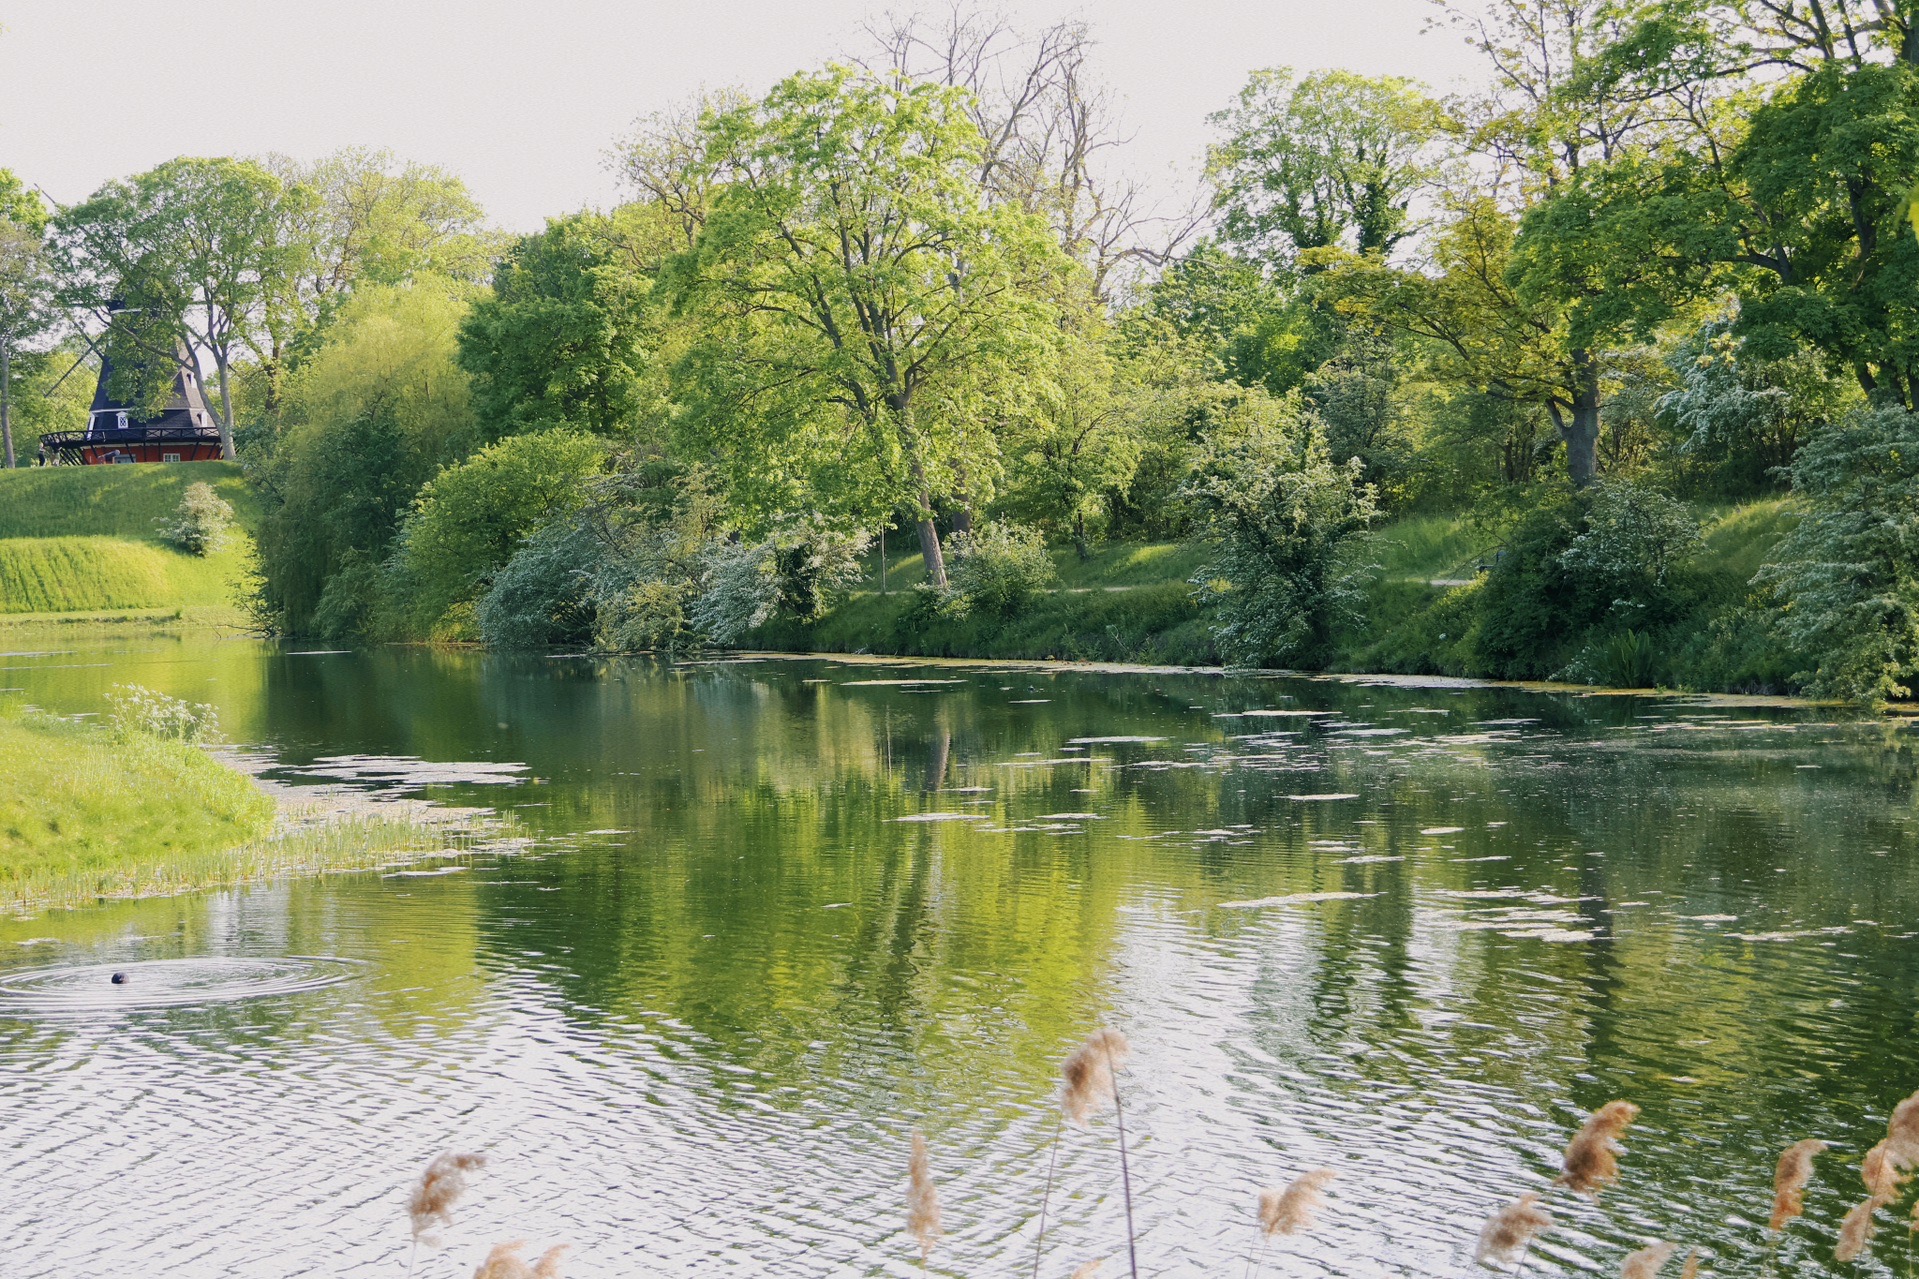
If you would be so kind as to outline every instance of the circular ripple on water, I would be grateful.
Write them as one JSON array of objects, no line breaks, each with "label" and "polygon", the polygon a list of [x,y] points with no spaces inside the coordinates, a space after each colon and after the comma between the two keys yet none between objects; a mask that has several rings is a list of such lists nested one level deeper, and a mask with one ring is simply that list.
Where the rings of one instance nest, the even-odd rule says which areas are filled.
[{"label": "circular ripple on water", "polygon": [[[284,996],[321,989],[345,981],[360,970],[359,962],[337,958],[286,956],[282,957],[205,957],[132,962],[114,965],[70,965],[27,970],[0,976],[0,1012],[87,1013],[108,1010],[136,1010],[214,1004],[254,998]],[[122,983],[113,982],[114,974],[125,974]]]}]

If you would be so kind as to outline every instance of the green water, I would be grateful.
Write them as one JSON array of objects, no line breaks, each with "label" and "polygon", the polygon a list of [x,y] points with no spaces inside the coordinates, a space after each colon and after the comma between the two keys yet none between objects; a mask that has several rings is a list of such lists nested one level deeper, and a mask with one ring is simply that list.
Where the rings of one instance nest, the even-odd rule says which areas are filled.
[{"label": "green water", "polygon": [[[485,1149],[492,1161],[415,1275],[469,1275],[491,1242],[572,1243],[568,1276],[915,1274],[919,1252],[902,1230],[906,1143],[928,1136],[947,1226],[931,1271],[972,1277],[1029,1274],[1055,1133],[1058,1060],[1094,1026],[1119,1026],[1134,1045],[1122,1082],[1142,1275],[1239,1275],[1256,1239],[1256,1192],[1316,1166],[1338,1172],[1318,1226],[1265,1252],[1266,1275],[1469,1275],[1478,1227],[1491,1207],[1551,1180],[1559,1149],[1587,1111],[1617,1096],[1642,1105],[1618,1185],[1595,1204],[1554,1192],[1557,1218],[1527,1274],[1614,1273],[1624,1251],[1661,1236],[1708,1250],[1717,1274],[1761,1273],[1776,1152],[1805,1135],[1835,1143],[1778,1255],[1781,1274],[1904,1273],[1907,1230],[1891,1216],[1864,1271],[1829,1265],[1834,1227],[1861,1190],[1856,1161],[1919,1078],[1914,1032],[1919,953],[1912,730],[1804,709],[1447,686],[770,660],[679,666],[426,652],[298,653],[247,642],[67,633],[9,636],[0,688],[63,713],[95,711],[110,684],[132,681],[218,706],[230,736],[273,760],[271,776],[508,811],[525,839],[428,875],[392,870],[0,922],[0,1231],[17,1274],[404,1275],[407,1183],[441,1149]],[[1111,1112],[1061,1140],[1040,1274],[1062,1276],[1095,1257],[1125,1274],[1125,1229]]]}]

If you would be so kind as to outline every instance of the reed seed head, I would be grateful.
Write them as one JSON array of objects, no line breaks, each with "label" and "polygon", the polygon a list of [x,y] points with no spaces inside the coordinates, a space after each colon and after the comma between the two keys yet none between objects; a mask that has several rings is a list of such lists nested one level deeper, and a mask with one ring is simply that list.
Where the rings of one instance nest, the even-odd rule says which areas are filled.
[{"label": "reed seed head", "polygon": [[571,1249],[566,1245],[560,1245],[547,1249],[530,1265],[519,1255],[526,1245],[524,1240],[496,1244],[475,1272],[474,1279],[559,1279],[561,1261]]},{"label": "reed seed head", "polygon": [[1893,1156],[1889,1141],[1881,1141],[1868,1151],[1862,1162],[1862,1176],[1872,1200],[1883,1207],[1898,1200],[1905,1178]]},{"label": "reed seed head", "polygon": [[1131,1049],[1123,1033],[1110,1029],[1102,1029],[1092,1033],[1062,1064],[1062,1104],[1065,1114],[1077,1124],[1084,1124],[1088,1117],[1108,1101],[1117,1099],[1117,1089],[1114,1072],[1123,1065]]},{"label": "reed seed head", "polygon": [[1094,1260],[1085,1263],[1076,1268],[1072,1274],[1071,1279],[1092,1279],[1103,1266],[1103,1260]]},{"label": "reed seed head", "polygon": [[1568,1186],[1577,1192],[1596,1198],[1601,1189],[1618,1179],[1617,1155],[1622,1152],[1616,1138],[1639,1116],[1640,1108],[1627,1101],[1615,1100],[1607,1103],[1591,1115],[1569,1144],[1564,1155],[1562,1173],[1555,1183]]},{"label": "reed seed head", "polygon": [[1775,1197],[1769,1228],[1775,1232],[1782,1230],[1788,1221],[1803,1214],[1803,1192],[1812,1175],[1814,1158],[1828,1148],[1828,1143],[1815,1139],[1805,1139],[1794,1144],[1780,1156],[1775,1173]]},{"label": "reed seed head", "polygon": [[1702,1262],[1702,1256],[1697,1248],[1689,1250],[1682,1269],[1680,1279],[1696,1279]]},{"label": "reed seed head", "polygon": [[1275,1234],[1292,1235],[1306,1230],[1312,1225],[1314,1213],[1325,1206],[1323,1188],[1337,1175],[1330,1169],[1318,1169],[1300,1176],[1282,1190],[1270,1189],[1262,1190],[1259,1199],[1260,1224],[1263,1234],[1269,1237]]},{"label": "reed seed head", "polygon": [[1622,1264],[1621,1279],[1655,1279],[1661,1269],[1676,1251],[1676,1246],[1669,1242],[1659,1241],[1629,1255]]},{"label": "reed seed head", "polygon": [[409,1200],[408,1209],[413,1237],[416,1242],[425,1241],[428,1233],[434,1226],[451,1226],[451,1209],[466,1189],[466,1173],[485,1167],[486,1160],[483,1155],[448,1152],[435,1157],[425,1169]]},{"label": "reed seed head", "polygon": [[926,1142],[921,1134],[915,1133],[912,1139],[907,1196],[907,1227],[919,1244],[924,1262],[941,1233],[940,1211],[937,1193],[930,1174],[930,1159]]},{"label": "reed seed head", "polygon": [[1886,1143],[1891,1160],[1903,1171],[1919,1166],[1919,1091],[1895,1106],[1889,1121]]},{"label": "reed seed head", "polygon": [[1881,1203],[1875,1198],[1869,1197],[1853,1208],[1842,1222],[1834,1255],[1839,1263],[1849,1263],[1855,1261],[1867,1250],[1876,1227],[1874,1216]]},{"label": "reed seed head", "polygon": [[1497,1264],[1510,1264],[1529,1247],[1534,1236],[1552,1227],[1553,1218],[1547,1210],[1539,1206],[1540,1195],[1529,1193],[1494,1212],[1482,1227],[1475,1252],[1475,1263],[1490,1267]]}]

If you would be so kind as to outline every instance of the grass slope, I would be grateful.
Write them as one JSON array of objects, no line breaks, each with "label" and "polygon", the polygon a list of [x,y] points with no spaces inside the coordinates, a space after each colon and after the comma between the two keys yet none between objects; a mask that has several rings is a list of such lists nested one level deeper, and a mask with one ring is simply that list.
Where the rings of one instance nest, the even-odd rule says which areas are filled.
[{"label": "grass slope", "polygon": [[237,846],[267,833],[276,806],[243,775],[225,767],[195,747],[156,739],[116,740],[97,727],[41,715],[0,714],[0,900],[16,906],[56,887],[110,896],[128,881],[129,871]]},{"label": "grass slope", "polygon": [[158,522],[172,517],[188,484],[205,481],[234,507],[242,530],[250,526],[258,506],[237,465],[222,463],[31,468],[0,472],[0,614],[8,617],[164,611],[201,620],[231,622],[239,619],[236,603],[251,569],[251,544],[243,530],[235,533],[222,550],[204,558],[185,554],[158,540]]}]

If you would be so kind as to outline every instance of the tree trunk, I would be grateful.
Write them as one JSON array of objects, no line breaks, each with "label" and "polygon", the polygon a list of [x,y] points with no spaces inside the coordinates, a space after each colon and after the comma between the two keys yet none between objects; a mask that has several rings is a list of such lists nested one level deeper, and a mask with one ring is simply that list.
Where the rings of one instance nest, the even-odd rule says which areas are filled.
[{"label": "tree trunk", "polygon": [[216,361],[220,385],[221,411],[219,425],[222,459],[228,461],[237,460],[233,434],[233,415],[228,366],[225,356],[216,354]]},{"label": "tree trunk", "polygon": [[1600,406],[1598,368],[1588,351],[1575,351],[1572,356],[1574,368],[1574,393],[1569,421],[1556,404],[1549,406],[1556,429],[1566,448],[1568,474],[1575,488],[1586,489],[1596,481],[1598,470],[1597,445],[1600,432]]},{"label": "tree trunk", "polygon": [[931,514],[931,496],[923,493],[920,498],[920,508],[917,526],[928,581],[937,589],[944,590],[949,586],[939,533]]},{"label": "tree trunk", "polygon": [[974,524],[973,516],[969,505],[962,500],[958,506],[954,509],[951,517],[952,531],[957,534],[962,533],[970,534],[973,530]]},{"label": "tree trunk", "polygon": [[4,440],[5,469],[16,469],[17,463],[11,416],[11,353],[9,344],[0,342],[0,439]]}]

